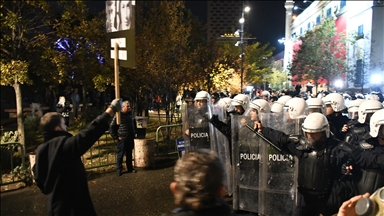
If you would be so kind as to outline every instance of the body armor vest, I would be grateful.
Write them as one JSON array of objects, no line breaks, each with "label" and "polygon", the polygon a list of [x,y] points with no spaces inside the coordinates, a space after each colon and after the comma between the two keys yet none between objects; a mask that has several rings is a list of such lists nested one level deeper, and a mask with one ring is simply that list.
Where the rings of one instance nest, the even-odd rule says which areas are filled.
[{"label": "body armor vest", "polygon": [[361,178],[359,181],[357,186],[358,186],[359,193],[362,194],[368,192],[371,194],[375,192],[374,191],[381,187],[384,187],[384,172],[383,170],[375,169],[363,169]]},{"label": "body armor vest", "polygon": [[320,193],[324,193],[328,192],[331,188],[332,179],[331,172],[331,148],[326,148],[320,151],[308,150],[306,151],[300,160],[298,176],[298,184],[299,188],[307,189],[314,192],[314,195],[316,192]]}]

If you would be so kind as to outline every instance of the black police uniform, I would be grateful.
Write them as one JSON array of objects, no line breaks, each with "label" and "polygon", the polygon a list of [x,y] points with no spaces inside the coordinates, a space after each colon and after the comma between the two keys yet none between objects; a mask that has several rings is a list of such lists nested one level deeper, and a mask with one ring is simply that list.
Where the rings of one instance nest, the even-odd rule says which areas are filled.
[{"label": "black police uniform", "polygon": [[332,192],[333,187],[333,183],[341,178],[341,163],[334,154],[332,156],[332,150],[338,144],[338,140],[331,137],[326,139],[320,146],[313,147],[309,147],[307,139],[300,136],[299,142],[291,140],[289,135],[267,127],[262,130],[262,135],[285,151],[296,156],[299,160],[298,183],[298,190],[303,196],[306,206],[303,207],[302,215],[319,215],[320,213],[324,215],[330,215],[336,213],[341,203],[351,197],[342,197],[339,201],[327,202]]}]

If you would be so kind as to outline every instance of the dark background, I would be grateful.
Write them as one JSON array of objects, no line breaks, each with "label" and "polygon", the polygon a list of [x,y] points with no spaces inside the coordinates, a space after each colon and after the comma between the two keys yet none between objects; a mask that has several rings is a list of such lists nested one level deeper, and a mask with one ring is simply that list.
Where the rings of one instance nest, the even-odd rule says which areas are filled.
[{"label": "dark background", "polygon": [[[248,1],[248,5],[251,9],[247,16],[249,19],[249,30],[252,37],[256,37],[256,41],[258,41],[263,44],[268,43],[277,49],[273,52],[276,54],[284,50],[284,45],[277,41],[285,36],[285,6],[284,8],[285,1],[281,0],[279,1]],[[207,21],[207,1],[194,1],[186,0],[185,3],[186,7],[190,9],[194,15],[198,17],[200,21],[205,25]],[[87,4],[89,7],[91,13],[97,13],[105,9],[105,1],[88,1]],[[310,5],[310,3],[303,3],[303,1],[295,1],[297,6],[304,9],[306,7]],[[295,10],[294,12],[298,13],[302,10]],[[241,18],[241,14],[239,14],[239,19]],[[239,26],[240,29],[240,23]]]}]

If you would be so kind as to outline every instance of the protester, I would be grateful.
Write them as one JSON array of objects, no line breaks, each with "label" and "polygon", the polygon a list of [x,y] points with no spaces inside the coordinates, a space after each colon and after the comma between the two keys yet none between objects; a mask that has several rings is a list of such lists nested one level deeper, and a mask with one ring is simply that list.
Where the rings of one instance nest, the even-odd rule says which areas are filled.
[{"label": "protester", "polygon": [[49,108],[49,112],[56,112],[57,99],[56,94],[54,90],[52,85],[49,85],[48,88],[45,93],[45,102],[46,104]]},{"label": "protester", "polygon": [[74,118],[77,118],[78,116],[78,111],[79,107],[80,99],[78,92],[78,88],[74,88],[72,93],[71,96],[71,100],[73,108],[74,116]]},{"label": "protester", "polygon": [[44,143],[39,146],[36,151],[36,162],[33,168],[34,178],[38,187],[40,188],[43,194],[47,195],[48,201],[47,200],[48,215],[96,215],[89,192],[85,169],[81,157],[105,132],[109,127],[109,122],[114,114],[121,109],[121,99],[115,99],[103,114],[99,115],[88,127],[80,131],[74,136],[67,132],[67,128],[63,116],[56,112],[50,112],[45,114],[40,121],[40,126],[43,132]]},{"label": "protester", "polygon": [[35,112],[38,111],[38,116],[41,117],[43,113],[41,107],[42,101],[41,94],[37,91],[39,90],[35,88],[31,98],[31,115],[34,116],[35,116]]},{"label": "protester", "polygon": [[118,150],[116,164],[117,176],[121,176],[123,168],[122,164],[124,153],[126,156],[126,167],[128,172],[136,173],[136,171],[133,167],[132,162],[132,151],[134,147],[134,139],[136,136],[136,123],[135,116],[131,110],[129,101],[124,101],[122,105],[121,116],[121,121],[119,126],[116,121],[116,117],[114,117],[111,123],[109,131],[111,135],[114,139],[118,141],[117,146]]},{"label": "protester", "polygon": [[189,152],[180,159],[177,162],[174,169],[174,181],[170,185],[170,189],[174,195],[175,203],[178,208],[173,210],[174,215],[178,216],[191,215],[217,215],[224,216],[232,214],[229,206],[223,199],[225,193],[224,188],[224,168],[216,153],[207,149],[200,149],[196,151]]}]

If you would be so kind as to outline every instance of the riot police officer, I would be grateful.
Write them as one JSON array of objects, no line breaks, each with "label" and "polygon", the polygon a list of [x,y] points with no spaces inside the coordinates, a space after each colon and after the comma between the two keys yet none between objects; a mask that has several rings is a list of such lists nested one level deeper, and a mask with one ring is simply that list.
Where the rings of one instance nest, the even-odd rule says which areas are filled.
[{"label": "riot police officer", "polygon": [[285,151],[295,156],[299,159],[298,176],[298,190],[303,196],[305,203],[303,210],[303,215],[318,215],[321,213],[326,215],[336,213],[342,202],[350,197],[340,197],[339,202],[327,203],[332,191],[333,182],[339,179],[342,175],[340,171],[341,167],[338,160],[334,160],[334,156],[331,155],[332,149],[338,144],[338,140],[334,139],[330,134],[330,129],[327,118],[322,113],[311,113],[305,119],[302,128],[304,136],[288,135],[282,132],[266,127],[263,128],[261,124],[258,125],[258,129],[262,134],[266,138]]},{"label": "riot police officer", "polygon": [[[356,144],[362,140],[364,136],[364,135],[368,133],[370,128],[369,125],[370,120],[372,115],[377,111],[383,108],[382,104],[378,101],[374,100],[365,100],[359,105],[357,115],[357,123],[356,121],[352,121],[348,122],[348,131],[345,137],[344,141],[349,143],[352,144]],[[361,99],[357,99],[355,100],[359,100]]]},{"label": "riot police officer", "polygon": [[331,93],[329,94],[323,98],[324,104],[325,102],[326,116],[328,121],[330,125],[330,129],[333,134],[337,139],[342,140],[343,140],[346,134],[347,130],[347,125],[348,119],[347,117],[342,115],[342,111],[346,108],[343,96],[337,93]]},{"label": "riot police officer", "polygon": [[212,116],[212,112],[210,104],[210,96],[208,92],[204,91],[199,91],[196,95],[194,99],[194,104],[187,109],[186,108],[183,117],[183,123],[185,134],[184,143],[185,141],[186,150],[190,151],[202,148],[206,148],[211,149],[212,136],[212,132],[210,128],[209,122],[205,116]]},{"label": "riot police officer", "polygon": [[[384,109],[381,109],[373,114],[370,120],[370,131],[369,133],[370,137],[361,141],[358,145],[354,145],[343,141],[340,145],[340,149],[348,153],[352,158],[355,165],[353,168],[353,171],[357,170],[362,172],[360,175],[355,175],[359,178],[357,186],[359,193],[364,193],[368,192],[372,194],[377,189],[384,186]],[[355,174],[355,172],[351,173]]]}]

